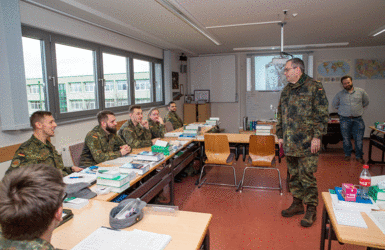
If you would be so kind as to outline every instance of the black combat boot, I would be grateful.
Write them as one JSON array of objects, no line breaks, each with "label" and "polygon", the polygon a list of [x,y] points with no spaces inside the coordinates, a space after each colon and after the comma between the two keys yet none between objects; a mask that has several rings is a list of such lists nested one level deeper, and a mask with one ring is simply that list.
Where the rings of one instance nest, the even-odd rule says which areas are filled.
[{"label": "black combat boot", "polygon": [[304,207],[301,200],[295,197],[293,197],[293,202],[289,208],[285,210],[282,210],[281,215],[284,217],[291,217],[295,215],[302,214],[304,214]]},{"label": "black combat boot", "polygon": [[301,226],[305,227],[309,227],[313,225],[313,224],[316,219],[316,206],[310,205],[309,206],[308,204],[306,213],[304,217],[301,221]]}]

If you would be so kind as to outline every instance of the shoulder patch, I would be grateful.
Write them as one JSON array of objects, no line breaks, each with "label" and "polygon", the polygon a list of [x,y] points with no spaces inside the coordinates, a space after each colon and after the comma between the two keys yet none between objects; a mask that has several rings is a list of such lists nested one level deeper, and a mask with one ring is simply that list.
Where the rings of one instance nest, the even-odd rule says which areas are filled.
[{"label": "shoulder patch", "polygon": [[11,167],[15,167],[14,168],[19,166],[21,163],[22,162],[18,159],[16,159],[12,161]]},{"label": "shoulder patch", "polygon": [[97,134],[93,134],[95,135],[92,135],[92,137],[97,139],[98,138]]},{"label": "shoulder patch", "polygon": [[21,153],[18,153],[18,156],[25,157],[25,154]]}]

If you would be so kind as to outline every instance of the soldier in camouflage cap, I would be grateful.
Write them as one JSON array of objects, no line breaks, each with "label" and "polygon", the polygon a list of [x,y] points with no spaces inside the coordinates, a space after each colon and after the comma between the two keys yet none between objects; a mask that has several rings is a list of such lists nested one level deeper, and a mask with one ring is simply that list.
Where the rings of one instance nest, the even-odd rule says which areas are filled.
[{"label": "soldier in camouflage cap", "polygon": [[114,113],[110,111],[105,110],[101,111],[97,114],[99,125],[93,128],[86,136],[85,141],[80,160],[80,166],[85,167],[93,166],[105,161],[115,159],[119,157],[123,156],[131,152],[131,148],[116,134],[116,128],[117,124],[116,119]]},{"label": "soldier in camouflage cap", "polygon": [[165,128],[163,120],[160,116],[159,114],[159,110],[157,108],[153,108],[149,110],[148,119],[149,127],[152,137],[151,136],[152,139],[157,138],[164,138],[165,130]]},{"label": "soldier in camouflage cap", "polygon": [[78,171],[82,170],[81,168],[74,166],[70,169],[64,167],[63,160],[49,140],[49,138],[54,136],[57,125],[51,113],[47,111],[36,111],[31,115],[30,120],[31,125],[34,131],[30,139],[21,145],[17,151],[16,151],[10,166],[6,173],[7,174],[15,169],[33,164],[43,163],[58,168],[64,177],[73,171]]},{"label": "soldier in camouflage cap", "polygon": [[289,182],[290,191],[293,196],[293,204],[287,209],[282,211],[282,216],[287,217],[291,217],[297,214],[304,214],[304,208],[303,203],[307,205],[307,210],[305,216],[301,221],[301,225],[305,227],[310,227],[316,219],[316,207],[318,204],[318,197],[317,182],[314,174],[317,170],[321,136],[327,133],[328,113],[328,101],[323,87],[321,83],[314,80],[304,73],[304,65],[303,60],[296,58],[287,61],[284,71],[288,83],[281,93],[278,109],[277,135],[280,145],[285,151],[288,170],[291,176]]},{"label": "soldier in camouflage cap", "polygon": [[170,102],[168,106],[168,109],[169,111],[164,118],[164,122],[171,122],[173,126],[174,131],[175,130],[181,127],[183,127],[183,123],[182,119],[178,116],[176,112],[177,108],[175,102]]},{"label": "soldier in camouflage cap", "polygon": [[65,185],[61,174],[59,170],[50,166],[42,164],[39,164],[17,169],[6,175],[0,184],[0,222],[2,229],[0,233],[0,249],[11,250],[52,250],[56,249],[50,243],[53,230],[57,227],[62,220],[62,215],[63,209],[62,205],[65,194]]},{"label": "soldier in camouflage cap", "polygon": [[122,125],[118,133],[126,142],[130,146],[133,148],[137,148],[150,147],[154,143],[155,143],[157,139],[151,139],[151,133],[149,129],[149,124],[147,120],[143,120],[143,113],[141,107],[138,105],[134,105],[130,107],[129,112],[130,119]]}]

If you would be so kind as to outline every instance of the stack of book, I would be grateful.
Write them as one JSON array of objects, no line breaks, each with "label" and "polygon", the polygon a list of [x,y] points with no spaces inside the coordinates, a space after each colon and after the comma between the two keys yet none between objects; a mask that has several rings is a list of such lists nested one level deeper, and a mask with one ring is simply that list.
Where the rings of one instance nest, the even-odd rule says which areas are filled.
[{"label": "stack of book", "polygon": [[125,173],[129,174],[133,172],[134,173],[138,173],[136,174],[142,175],[149,171],[150,167],[149,164],[145,164],[132,162],[131,163],[127,163],[123,165],[119,168],[120,173]]},{"label": "stack of book", "polygon": [[200,134],[201,128],[202,127],[197,124],[192,124],[185,126],[183,132],[179,137],[182,138],[194,138],[198,135]]},{"label": "stack of book", "polygon": [[97,175],[97,187],[109,187],[112,192],[120,193],[129,188],[130,186],[130,181],[136,177],[136,175],[134,172],[126,174],[122,174],[117,170],[113,168],[107,169],[103,169],[99,168]]},{"label": "stack of book", "polygon": [[143,151],[139,153],[138,153],[135,159],[136,160],[153,161],[159,161],[163,159],[164,159],[164,155],[161,153],[152,152],[148,151]]},{"label": "stack of book", "polygon": [[256,133],[254,134],[259,135],[271,135],[272,126],[270,125],[256,125]]},{"label": "stack of book", "polygon": [[206,125],[210,125],[214,126],[219,125],[219,118],[217,117],[210,117],[210,118],[208,121],[207,119],[205,123]]}]

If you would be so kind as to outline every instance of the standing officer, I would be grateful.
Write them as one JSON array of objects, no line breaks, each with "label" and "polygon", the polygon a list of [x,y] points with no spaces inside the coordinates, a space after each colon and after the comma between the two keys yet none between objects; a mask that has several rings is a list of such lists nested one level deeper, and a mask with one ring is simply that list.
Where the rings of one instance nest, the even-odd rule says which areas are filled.
[{"label": "standing officer", "polygon": [[352,77],[348,76],[344,76],[340,79],[344,89],[337,93],[333,100],[332,105],[337,110],[340,117],[340,124],[341,132],[343,139],[343,147],[345,155],[345,161],[350,161],[350,158],[352,151],[351,137],[353,136],[355,143],[355,153],[356,159],[359,163],[364,164],[365,162],[363,159],[363,139],[365,128],[365,124],[362,118],[363,113],[363,109],[369,105],[369,97],[367,93],[362,89],[357,87],[353,87],[352,81]]},{"label": "standing officer", "polygon": [[294,58],[287,61],[284,71],[288,83],[281,93],[278,109],[277,135],[280,145],[285,151],[288,170],[291,176],[289,182],[289,188],[293,198],[293,202],[289,208],[281,212],[283,217],[291,217],[297,214],[304,214],[304,208],[303,204],[307,204],[307,210],[305,215],[301,222],[302,227],[310,227],[316,219],[316,207],[318,204],[318,197],[317,182],[314,174],[317,170],[319,152],[320,148],[321,136],[327,133],[328,115],[328,101],[323,87],[321,83],[316,81],[304,73],[305,68],[302,60],[298,58]]}]

